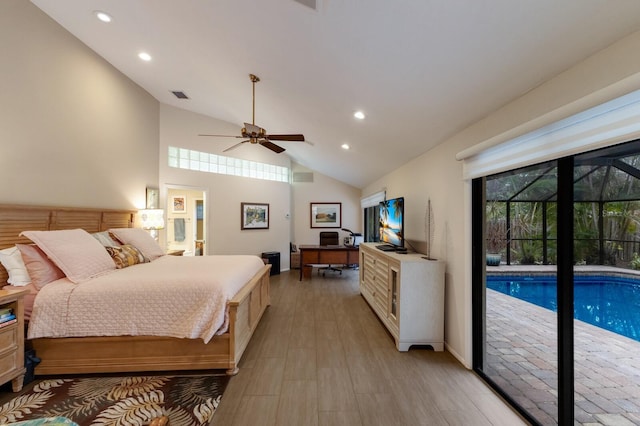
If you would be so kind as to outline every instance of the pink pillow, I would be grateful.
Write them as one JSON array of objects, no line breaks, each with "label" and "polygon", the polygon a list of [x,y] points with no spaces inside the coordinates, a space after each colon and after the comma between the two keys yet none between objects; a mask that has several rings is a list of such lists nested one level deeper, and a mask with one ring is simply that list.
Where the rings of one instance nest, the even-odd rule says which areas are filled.
[{"label": "pink pillow", "polygon": [[17,246],[21,254],[32,283],[38,290],[42,289],[45,285],[51,282],[65,277],[65,275],[46,255],[40,248],[35,245],[17,244]]},{"label": "pink pillow", "polygon": [[39,231],[25,231],[20,234],[33,241],[64,273],[68,279],[75,283],[82,282],[116,269],[114,262],[100,242],[83,229],[73,229],[71,230]]},{"label": "pink pillow", "polygon": [[164,251],[147,231],[140,228],[118,228],[108,230],[120,241],[124,244],[128,244],[136,247],[150,262],[166,254]]}]

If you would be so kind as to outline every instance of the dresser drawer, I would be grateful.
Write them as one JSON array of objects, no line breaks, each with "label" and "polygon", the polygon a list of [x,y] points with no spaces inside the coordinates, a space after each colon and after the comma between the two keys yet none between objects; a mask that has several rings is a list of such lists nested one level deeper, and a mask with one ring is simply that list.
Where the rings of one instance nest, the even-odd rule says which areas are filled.
[{"label": "dresser drawer", "polygon": [[17,324],[14,324],[1,329],[0,334],[0,375],[1,375],[11,372],[17,368],[18,340],[17,332],[18,328]]},{"label": "dresser drawer", "polygon": [[17,359],[18,354],[17,350],[13,349],[15,350],[11,351],[5,352],[0,355],[0,375],[3,375],[16,369],[18,364],[17,362],[18,358]]},{"label": "dresser drawer", "polygon": [[6,352],[10,351],[14,351],[17,349],[18,341],[17,331],[18,329],[18,324],[14,324],[1,329],[0,330],[0,356],[3,356]]}]

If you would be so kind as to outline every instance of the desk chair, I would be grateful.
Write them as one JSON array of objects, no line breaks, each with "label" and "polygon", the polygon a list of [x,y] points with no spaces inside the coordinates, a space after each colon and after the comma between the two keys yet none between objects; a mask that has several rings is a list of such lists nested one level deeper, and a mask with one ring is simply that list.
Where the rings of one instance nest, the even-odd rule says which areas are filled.
[{"label": "desk chair", "polygon": [[296,244],[290,243],[290,269],[300,269],[301,267],[301,261],[300,257],[301,255],[297,248]]},{"label": "desk chair", "polygon": [[[320,240],[319,245],[323,246],[334,245],[339,245],[339,233],[336,231],[320,231]],[[331,265],[327,265],[329,266],[323,267],[318,269],[318,274],[323,270],[323,276],[325,276],[326,271],[333,271],[342,273],[342,269],[340,269]]]}]

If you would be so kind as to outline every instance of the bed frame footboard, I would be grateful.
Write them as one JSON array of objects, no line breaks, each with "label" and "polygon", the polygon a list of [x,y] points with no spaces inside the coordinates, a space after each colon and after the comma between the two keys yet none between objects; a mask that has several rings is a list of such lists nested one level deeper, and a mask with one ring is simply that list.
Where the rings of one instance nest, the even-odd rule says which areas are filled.
[{"label": "bed frame footboard", "polygon": [[238,373],[238,363],[267,307],[270,303],[270,265],[265,265],[240,291],[229,303],[229,329],[226,333],[216,336],[206,345],[201,339],[185,339],[149,336],[85,337],[73,338],[40,338],[27,341],[41,360],[34,372],[38,375],[77,374],[212,369],[224,369],[231,375]]}]

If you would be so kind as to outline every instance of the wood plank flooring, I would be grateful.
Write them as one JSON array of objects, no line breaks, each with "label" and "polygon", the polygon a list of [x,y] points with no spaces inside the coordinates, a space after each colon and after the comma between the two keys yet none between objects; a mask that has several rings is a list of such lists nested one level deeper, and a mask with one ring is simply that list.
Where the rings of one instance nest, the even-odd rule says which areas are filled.
[{"label": "wood plank flooring", "polygon": [[396,350],[392,339],[358,292],[358,271],[344,271],[342,275],[328,273],[325,278],[314,273],[311,280],[298,282],[298,271],[293,269],[272,277],[272,301],[241,361],[239,374],[232,378],[211,424],[216,426],[273,425],[317,426],[422,425],[527,425],[524,421],[472,372],[465,368],[447,352],[435,352],[425,349],[415,349],[402,353]]}]

